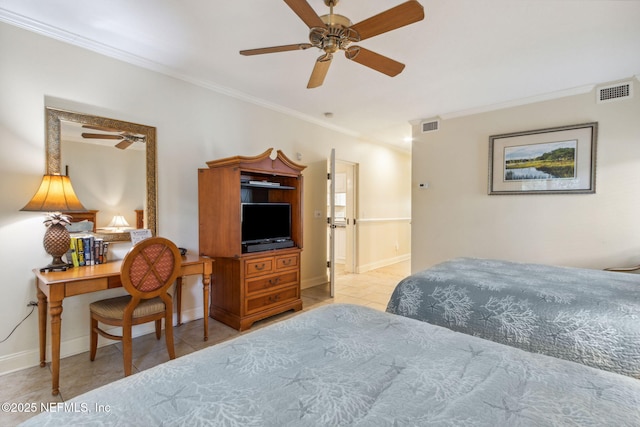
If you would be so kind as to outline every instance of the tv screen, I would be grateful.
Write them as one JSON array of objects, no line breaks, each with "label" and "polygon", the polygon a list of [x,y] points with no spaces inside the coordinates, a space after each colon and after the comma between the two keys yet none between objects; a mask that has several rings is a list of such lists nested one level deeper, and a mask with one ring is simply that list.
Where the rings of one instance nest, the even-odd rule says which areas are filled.
[{"label": "tv screen", "polygon": [[264,241],[272,241],[291,238],[291,205],[287,203],[243,203],[241,215],[242,229],[242,243],[252,243]]}]

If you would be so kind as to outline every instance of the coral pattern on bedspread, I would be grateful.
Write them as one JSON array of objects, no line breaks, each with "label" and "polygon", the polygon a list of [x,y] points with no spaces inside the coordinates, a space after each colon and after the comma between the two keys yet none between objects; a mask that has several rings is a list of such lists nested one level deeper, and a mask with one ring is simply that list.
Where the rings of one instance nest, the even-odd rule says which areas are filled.
[{"label": "coral pattern on bedspread", "polygon": [[640,378],[640,275],[595,270],[472,258],[457,258],[409,276],[401,281],[392,294],[387,311],[530,351],[570,360],[594,367]]},{"label": "coral pattern on bedspread", "polygon": [[[279,426],[556,426],[563,425],[596,426],[640,426],[640,381],[566,361],[526,352],[422,322],[356,305],[331,304],[300,314],[289,319],[141,372],[72,399],[70,403],[88,406],[89,411],[45,413],[28,420],[25,425],[50,426],[88,425],[95,426]],[[109,405],[110,412],[95,412],[95,405]]]}]

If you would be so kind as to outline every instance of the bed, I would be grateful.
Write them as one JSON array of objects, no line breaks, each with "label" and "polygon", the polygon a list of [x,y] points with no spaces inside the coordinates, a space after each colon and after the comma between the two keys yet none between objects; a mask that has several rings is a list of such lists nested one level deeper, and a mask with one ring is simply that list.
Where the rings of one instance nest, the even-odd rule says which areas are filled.
[{"label": "bed", "polygon": [[533,352],[541,353],[640,379],[640,275],[595,270],[472,258],[456,258],[411,275],[400,282],[392,294],[387,308],[388,312],[416,319]]},{"label": "bed", "polygon": [[329,304],[300,314],[226,342],[201,350],[104,386],[68,401],[66,410],[55,413],[43,413],[25,422],[24,426],[115,425],[152,426],[212,425],[231,426],[415,426],[419,425],[450,426],[593,425],[640,426],[640,381],[575,363],[528,352],[404,317],[357,305]]}]

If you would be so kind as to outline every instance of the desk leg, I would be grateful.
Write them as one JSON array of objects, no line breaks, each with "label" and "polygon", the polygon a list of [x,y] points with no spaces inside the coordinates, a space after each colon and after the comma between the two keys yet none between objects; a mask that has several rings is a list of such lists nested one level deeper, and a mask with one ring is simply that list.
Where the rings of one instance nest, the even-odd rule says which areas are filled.
[{"label": "desk leg", "polygon": [[52,294],[49,303],[49,313],[51,317],[51,340],[52,352],[51,359],[52,375],[52,395],[59,395],[60,360],[61,323],[61,315],[63,310],[62,305],[62,298],[58,299],[54,299]]},{"label": "desk leg", "polygon": [[177,309],[176,307],[177,319],[177,326],[178,326],[182,325],[181,316],[181,308],[182,290],[183,280],[182,276],[178,276],[176,280],[176,301]]},{"label": "desk leg", "polygon": [[36,279],[38,306],[39,337],[40,363],[41,368],[46,366],[46,340],[47,318],[47,309],[48,304],[46,295],[42,292],[38,286],[38,280]]},{"label": "desk leg", "polygon": [[204,330],[204,341],[208,341],[209,309],[208,311],[209,303],[209,293],[211,278],[211,272],[204,271],[206,272],[203,275],[203,306],[204,314],[203,312]]}]

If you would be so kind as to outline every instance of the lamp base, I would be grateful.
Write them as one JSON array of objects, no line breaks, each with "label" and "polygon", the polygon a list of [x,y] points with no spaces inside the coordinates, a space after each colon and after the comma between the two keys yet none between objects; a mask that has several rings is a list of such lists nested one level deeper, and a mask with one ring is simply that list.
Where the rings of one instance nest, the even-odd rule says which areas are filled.
[{"label": "lamp base", "polygon": [[70,244],[70,234],[63,224],[58,223],[49,226],[46,231],[43,240],[43,244],[46,252],[53,257],[49,265],[43,268],[45,270],[49,269],[52,271],[64,271],[68,267],[68,263],[62,260],[62,256],[69,250]]},{"label": "lamp base", "polygon": [[54,267],[67,266],[70,264],[63,260],[61,255],[57,255],[49,254],[52,255],[52,259],[50,263],[49,263],[47,267]]},{"label": "lamp base", "polygon": [[51,264],[47,266],[39,269],[40,272],[47,272],[66,271],[73,266],[71,265],[66,264],[62,265],[53,265]]}]

